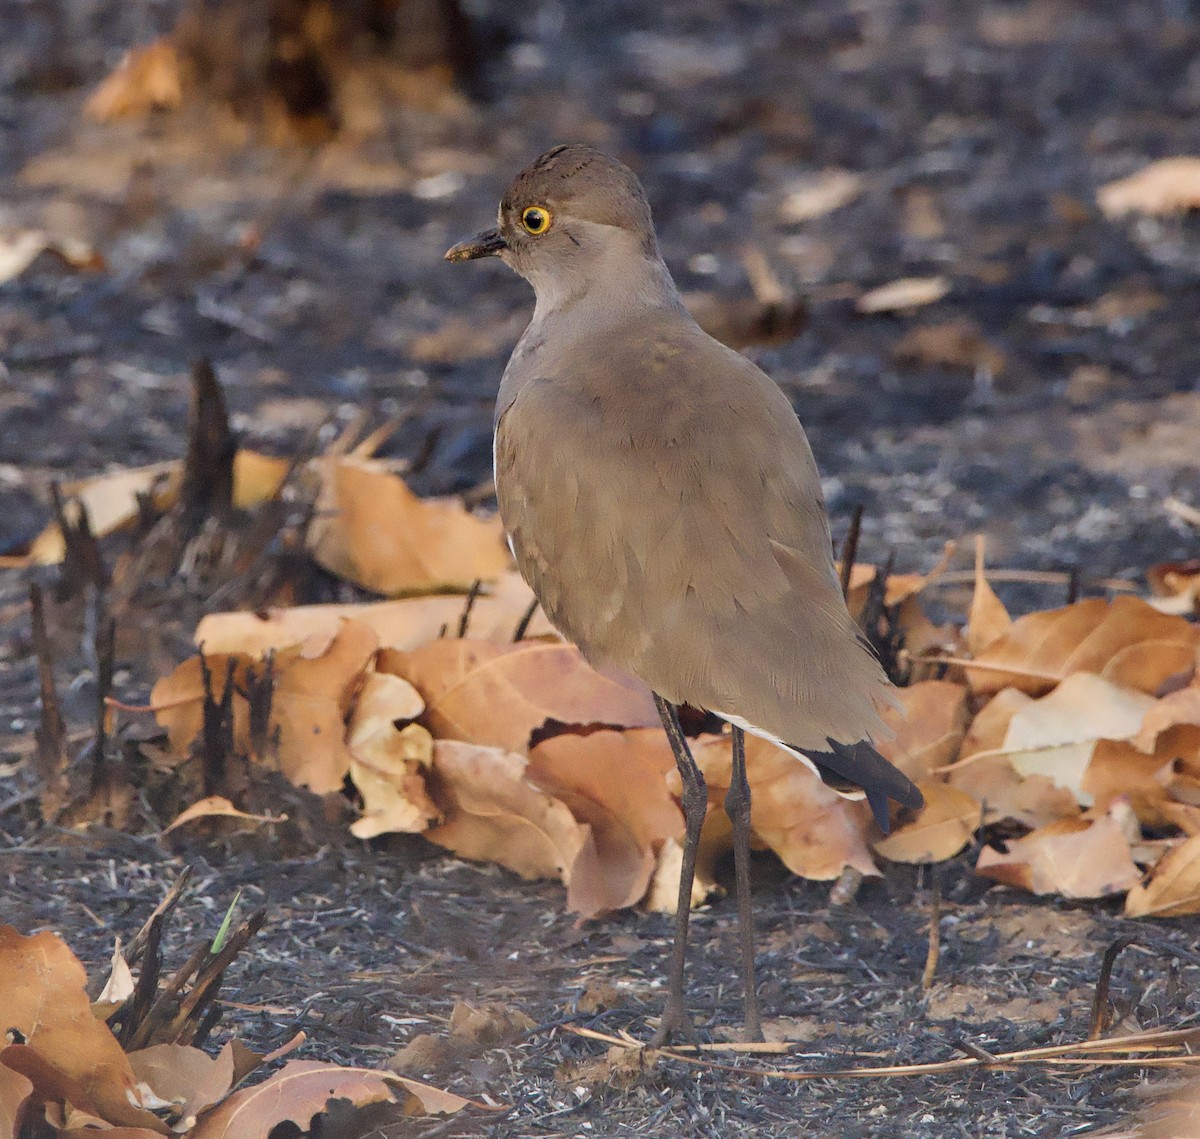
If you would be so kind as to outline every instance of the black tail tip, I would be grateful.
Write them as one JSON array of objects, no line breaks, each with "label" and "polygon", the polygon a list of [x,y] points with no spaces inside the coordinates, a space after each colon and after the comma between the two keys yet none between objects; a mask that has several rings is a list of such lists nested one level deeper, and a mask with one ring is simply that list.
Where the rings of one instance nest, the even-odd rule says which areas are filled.
[{"label": "black tail tip", "polygon": [[893,799],[903,807],[913,810],[919,810],[925,806],[924,796],[914,784],[909,783],[907,789],[886,791],[878,787],[866,789],[866,796],[878,827],[885,836],[889,834],[891,829],[889,802]]},{"label": "black tail tip", "polygon": [[924,796],[906,775],[882,757],[868,740],[846,745],[829,737],[830,752],[824,753],[806,752],[817,766],[823,780],[836,789],[859,787],[864,790],[876,822],[885,835],[890,832],[890,818],[889,801],[894,801],[903,807],[918,810],[924,806]]}]

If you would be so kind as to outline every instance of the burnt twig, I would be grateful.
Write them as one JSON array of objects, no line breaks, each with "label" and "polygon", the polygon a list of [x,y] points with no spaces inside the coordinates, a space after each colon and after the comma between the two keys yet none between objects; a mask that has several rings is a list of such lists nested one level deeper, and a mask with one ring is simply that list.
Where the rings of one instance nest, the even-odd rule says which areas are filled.
[{"label": "burnt twig", "polygon": [[863,504],[857,504],[854,509],[848,531],[841,552],[841,566],[840,581],[844,599],[849,596],[852,573],[856,558],[864,512]]},{"label": "burnt twig", "polygon": [[35,583],[30,586],[32,621],[32,638],[37,659],[41,710],[36,733],[38,774],[42,785],[39,795],[43,817],[49,822],[58,816],[68,797],[66,771],[68,760],[65,723],[60,708],[54,678],[54,661],[45,619],[44,600],[40,586]]}]

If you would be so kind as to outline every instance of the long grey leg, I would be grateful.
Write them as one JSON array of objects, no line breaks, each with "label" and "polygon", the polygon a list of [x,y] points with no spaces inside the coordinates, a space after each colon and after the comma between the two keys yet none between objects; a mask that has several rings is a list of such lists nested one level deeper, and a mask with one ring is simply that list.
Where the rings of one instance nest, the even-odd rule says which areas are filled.
[{"label": "long grey leg", "polygon": [[744,992],[744,1034],[746,1042],[760,1042],[764,1039],[756,986],[753,919],[750,891],[750,859],[751,791],[747,778],[743,729],[734,725],[732,729],[732,777],[724,805],[732,824],[735,861],[736,893],[741,949]]},{"label": "long grey leg", "polygon": [[669,1042],[674,1033],[679,1033],[695,1044],[695,1030],[685,1006],[684,991],[687,943],[692,890],[699,839],[707,808],[707,787],[702,773],[693,758],[680,724],[676,708],[655,692],[655,703],[672,748],[682,785],[682,803],[685,821],[685,835],[677,909],[675,917],[675,936],[668,980],[668,992],[660,1023],[651,1041],[651,1046],[661,1046]]}]

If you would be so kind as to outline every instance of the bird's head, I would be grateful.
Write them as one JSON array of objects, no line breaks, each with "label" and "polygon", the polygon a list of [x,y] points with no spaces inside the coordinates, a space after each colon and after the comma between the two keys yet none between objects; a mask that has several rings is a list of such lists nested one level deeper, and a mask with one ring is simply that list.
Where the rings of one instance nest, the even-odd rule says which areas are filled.
[{"label": "bird's head", "polygon": [[497,226],[456,245],[444,255],[451,263],[497,256],[536,287],[540,302],[545,294],[575,291],[600,277],[623,271],[635,278],[640,264],[661,265],[649,207],[638,177],[622,163],[587,145],[565,145],[552,148],[516,176],[499,205]]}]

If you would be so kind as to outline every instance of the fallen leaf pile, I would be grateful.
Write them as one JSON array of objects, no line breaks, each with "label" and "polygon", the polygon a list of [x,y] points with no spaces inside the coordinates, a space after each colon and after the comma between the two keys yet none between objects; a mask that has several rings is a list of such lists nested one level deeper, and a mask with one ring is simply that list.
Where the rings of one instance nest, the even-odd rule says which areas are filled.
[{"label": "fallen leaf pile", "polygon": [[[349,795],[359,812],[351,830],[363,840],[389,832],[420,834],[462,857],[495,862],[524,876],[560,878],[571,910],[588,917],[636,904],[667,910],[674,906],[683,828],[677,773],[648,689],[628,677],[599,672],[553,632],[508,560],[497,519],[473,515],[455,500],[422,501],[391,466],[371,457],[370,444],[312,461],[302,476],[318,482],[308,551],[322,566],[392,600],[212,614],[195,631],[199,653],[154,685],[150,704],[169,741],[158,767],[185,774],[212,754],[214,716],[226,733],[221,747],[318,794]],[[871,565],[852,566],[848,598],[854,616],[895,651],[898,671],[909,676],[879,749],[923,789],[927,806],[914,817],[901,813],[888,837],[879,835],[864,804],[834,795],[790,757],[757,738],[747,742],[754,838],[800,876],[832,880],[848,868],[877,875],[879,859],[919,864],[946,860],[978,842],[977,872],[1013,888],[1074,898],[1124,894],[1130,916],[1200,912],[1200,628],[1195,623],[1197,565],[1182,561],[1150,570],[1151,597],[1095,597],[1013,619],[987,579],[979,549],[966,624],[935,625],[925,614],[922,595],[939,585],[950,554],[929,574],[880,575]],[[138,513],[137,494],[170,499],[179,469],[166,464],[71,487],[103,528],[127,525]],[[711,796],[694,901],[713,889],[715,864],[731,843],[721,804],[731,775],[729,734],[698,735],[692,744]],[[212,785],[211,775],[190,779],[198,790],[172,828],[221,815],[249,822],[268,814]],[[287,465],[242,451],[235,465],[238,501],[278,494]],[[47,562],[61,553],[62,536],[51,526],[26,556]]]},{"label": "fallen leaf pile", "polygon": [[427,1084],[388,1072],[294,1059],[255,1085],[246,1081],[276,1055],[261,1057],[234,1039],[214,1057],[191,1045],[163,1042],[126,1053],[107,1024],[133,990],[131,977],[120,999],[111,999],[116,970],[100,1001],[89,1003],[83,966],[59,936],[48,931],[25,937],[9,926],[0,926],[0,1037],[8,1042],[0,1051],[0,1135],[110,1134],[132,1139],[174,1135],[197,1139],[240,1139],[266,1135],[279,1123],[290,1122],[306,1133],[313,1119],[337,1098],[358,1106],[392,1100],[405,1115],[443,1115],[458,1112],[471,1101]]}]

